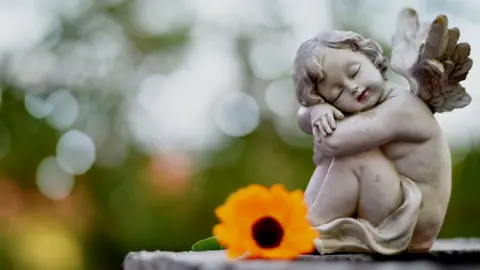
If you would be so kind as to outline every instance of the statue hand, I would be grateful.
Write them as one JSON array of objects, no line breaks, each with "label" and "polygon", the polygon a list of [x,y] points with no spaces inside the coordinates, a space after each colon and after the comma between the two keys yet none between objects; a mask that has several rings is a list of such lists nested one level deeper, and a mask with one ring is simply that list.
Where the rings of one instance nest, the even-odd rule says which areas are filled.
[{"label": "statue hand", "polygon": [[323,138],[332,134],[336,128],[336,124],[335,119],[341,120],[345,118],[342,112],[333,106],[329,104],[324,103],[316,105],[311,109],[310,114],[312,128],[312,132],[316,140],[320,141],[324,139]]}]

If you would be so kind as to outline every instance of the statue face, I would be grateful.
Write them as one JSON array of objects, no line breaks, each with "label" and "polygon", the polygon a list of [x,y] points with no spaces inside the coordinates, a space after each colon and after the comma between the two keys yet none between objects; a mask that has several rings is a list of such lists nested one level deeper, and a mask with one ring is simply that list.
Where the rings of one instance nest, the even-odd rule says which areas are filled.
[{"label": "statue face", "polygon": [[318,59],[326,74],[325,79],[318,84],[318,90],[321,96],[329,103],[338,108],[341,112],[353,113],[369,109],[375,106],[378,102],[384,91],[385,83],[380,72],[366,56],[359,52],[355,52],[349,49],[341,49],[325,48],[326,51],[323,55],[323,59]]}]

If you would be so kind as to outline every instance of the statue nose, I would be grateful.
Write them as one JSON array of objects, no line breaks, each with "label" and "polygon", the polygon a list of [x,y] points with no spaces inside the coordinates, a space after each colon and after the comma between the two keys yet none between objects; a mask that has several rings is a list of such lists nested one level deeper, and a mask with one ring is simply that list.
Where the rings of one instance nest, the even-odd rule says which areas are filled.
[{"label": "statue nose", "polygon": [[353,82],[349,81],[348,80],[345,84],[345,85],[350,91],[350,92],[354,94],[355,93],[359,91],[359,86]]}]

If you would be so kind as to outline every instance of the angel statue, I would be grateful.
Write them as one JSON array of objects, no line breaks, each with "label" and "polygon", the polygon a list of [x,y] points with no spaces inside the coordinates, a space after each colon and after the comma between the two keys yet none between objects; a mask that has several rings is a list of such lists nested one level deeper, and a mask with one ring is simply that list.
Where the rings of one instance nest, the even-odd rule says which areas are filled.
[{"label": "angel statue", "polygon": [[393,71],[406,78],[410,89],[388,82],[386,78],[388,63],[379,44],[356,33],[348,31],[332,31],[324,32],[302,43],[297,52],[293,66],[293,78],[300,107],[299,114],[299,125],[303,131],[314,136],[314,161],[316,168],[305,192],[305,200],[308,207],[308,218],[312,225],[319,233],[319,238],[315,240],[315,247],[320,254],[344,252],[362,252],[389,255],[404,252],[428,252],[437,236],[444,220],[451,193],[451,159],[448,144],[433,114],[450,111],[467,106],[471,101],[471,97],[460,84],[465,79],[472,66],[469,43],[458,43],[460,33],[457,28],[448,29],[448,18],[440,14],[433,22],[420,24],[416,10],[408,8],[401,11],[398,17],[396,31],[392,38],[393,48],[390,65]]}]

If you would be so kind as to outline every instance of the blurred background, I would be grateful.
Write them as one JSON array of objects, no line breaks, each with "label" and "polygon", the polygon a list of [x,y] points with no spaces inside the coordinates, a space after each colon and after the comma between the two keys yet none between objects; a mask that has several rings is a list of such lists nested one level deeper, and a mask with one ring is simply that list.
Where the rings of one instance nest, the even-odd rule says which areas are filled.
[{"label": "blurred background", "polygon": [[[289,189],[304,189],[314,169],[312,162],[312,138],[300,132],[296,120],[297,103],[290,74],[294,55],[301,42],[326,29],[349,29],[378,40],[390,56],[390,37],[394,31],[396,14],[406,5],[415,8],[425,22],[444,12],[461,31],[461,40],[471,42],[473,62],[480,61],[479,2],[463,0],[413,0],[391,1],[357,0],[222,0],[0,0],[0,269],[119,269],[128,251],[147,250],[187,251],[195,241],[210,236],[212,227],[217,222],[213,211],[234,191],[251,183],[265,184],[282,183]],[[480,122],[476,119],[480,109],[480,93],[477,89],[480,68],[475,64],[465,85],[474,99],[467,108],[436,116],[449,139],[454,163],[452,199],[441,237],[480,237],[480,220],[476,219],[480,205]],[[403,84],[402,79],[391,73],[390,79]]]}]

